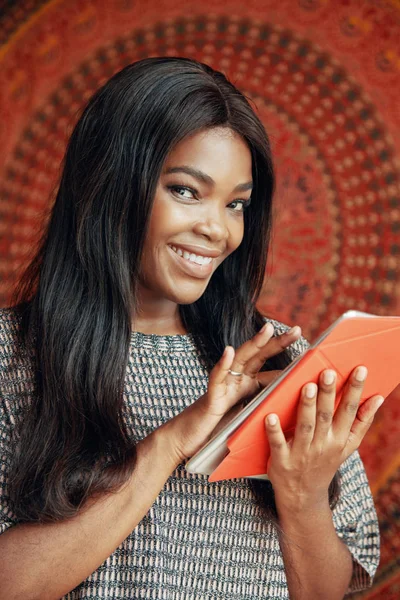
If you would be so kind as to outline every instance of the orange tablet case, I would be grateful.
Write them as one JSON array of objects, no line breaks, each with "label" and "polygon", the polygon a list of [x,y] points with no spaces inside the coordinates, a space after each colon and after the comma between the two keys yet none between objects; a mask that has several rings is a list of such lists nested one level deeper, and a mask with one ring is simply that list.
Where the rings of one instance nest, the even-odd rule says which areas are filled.
[{"label": "orange tablet case", "polygon": [[327,368],[333,368],[337,373],[337,397],[335,405],[336,410],[343,391],[344,384],[351,372],[357,365],[364,364],[368,369],[368,375],[363,391],[361,403],[377,393],[385,397],[400,383],[400,317],[376,317],[368,314],[368,317],[353,317],[343,320],[313,349],[309,349],[282,381],[227,440],[229,453],[208,478],[210,482],[266,474],[270,453],[264,422],[267,415],[272,412],[278,414],[286,436],[293,432],[295,425],[298,400],[302,386],[309,381],[317,383],[321,371]]}]

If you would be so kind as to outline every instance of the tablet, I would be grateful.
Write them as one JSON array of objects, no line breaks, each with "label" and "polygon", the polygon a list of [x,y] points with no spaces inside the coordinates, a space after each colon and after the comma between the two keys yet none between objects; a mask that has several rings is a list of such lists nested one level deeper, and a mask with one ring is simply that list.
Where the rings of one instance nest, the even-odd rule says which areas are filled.
[{"label": "tablet", "polygon": [[[251,456],[248,451],[246,465],[246,449],[252,446],[260,451],[267,442],[256,438],[266,437],[264,418],[270,412],[277,412],[280,417],[283,431],[287,434],[288,429],[294,429],[299,396],[302,385],[314,379],[309,378],[312,372],[315,382],[320,372],[326,368],[333,368],[338,372],[337,384],[344,381],[357,364],[366,364],[370,375],[370,367],[365,361],[366,338],[372,338],[368,344],[387,344],[388,335],[379,335],[391,333],[393,342],[393,332],[400,345],[400,317],[384,317],[363,312],[352,310],[343,314],[310,345],[308,349],[291,362],[274,381],[264,388],[214,436],[186,462],[185,467],[188,472],[211,475],[224,463],[232,463],[230,470],[219,469],[222,475],[209,480],[225,479],[244,476],[257,479],[268,479],[265,464],[249,466]],[[276,405],[272,410],[268,410],[269,399],[279,387],[279,404],[284,408],[283,395],[280,391],[286,389],[290,392],[289,379],[292,383],[292,404],[288,409],[290,414],[286,419],[286,426]],[[303,371],[303,363],[309,367],[304,369],[303,384],[298,384],[297,392],[293,394],[295,379],[291,374],[295,371],[301,375]],[[400,380],[400,369],[397,381],[393,372],[390,392]],[[231,460],[228,456],[232,450],[233,439],[237,446]],[[323,343],[329,335],[329,342],[323,347]],[[343,362],[346,352],[348,367]],[[323,348],[323,352],[318,352],[318,348]],[[359,347],[360,353],[354,350]],[[311,372],[310,365],[314,365]],[[375,393],[382,393],[378,389]],[[245,439],[247,423],[247,437]],[[336,338],[333,332],[337,332]],[[397,363],[399,362],[397,351]]]}]

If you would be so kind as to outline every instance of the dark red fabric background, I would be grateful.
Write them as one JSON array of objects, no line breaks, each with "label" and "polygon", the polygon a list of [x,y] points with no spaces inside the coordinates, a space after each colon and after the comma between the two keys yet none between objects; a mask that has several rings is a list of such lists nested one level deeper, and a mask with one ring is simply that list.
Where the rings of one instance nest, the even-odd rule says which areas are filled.
[{"label": "dark red fabric background", "polygon": [[[398,0],[248,0],[245,4],[236,0],[192,2],[177,0],[137,2],[130,0],[59,0],[4,2],[0,24],[0,306],[6,306],[18,274],[31,253],[43,215],[52,200],[65,144],[79,110],[94,90],[124,65],[146,56],[175,55],[194,57],[222,70],[252,100],[270,134],[275,155],[278,180],[274,241],[260,310],[289,324],[300,324],[310,341],[344,311],[352,308],[378,314],[400,314],[400,4]],[[361,597],[390,600],[400,598],[400,449],[400,389],[387,399],[360,450],[369,476],[378,511],[382,536],[382,558],[375,585]]]}]

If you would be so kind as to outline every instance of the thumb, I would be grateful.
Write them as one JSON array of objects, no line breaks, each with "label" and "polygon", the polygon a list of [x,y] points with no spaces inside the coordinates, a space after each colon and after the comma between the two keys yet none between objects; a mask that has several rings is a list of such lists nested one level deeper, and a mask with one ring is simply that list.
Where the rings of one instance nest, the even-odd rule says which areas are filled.
[{"label": "thumb", "polygon": [[271,370],[273,371],[268,371],[258,372],[257,376],[257,380],[262,388],[266,387],[280,375],[281,371],[282,370]]}]

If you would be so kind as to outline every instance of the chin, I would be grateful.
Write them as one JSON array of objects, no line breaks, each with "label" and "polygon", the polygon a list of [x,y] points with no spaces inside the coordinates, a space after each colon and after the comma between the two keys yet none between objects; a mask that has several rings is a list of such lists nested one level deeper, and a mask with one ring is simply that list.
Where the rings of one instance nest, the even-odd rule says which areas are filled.
[{"label": "chin", "polygon": [[208,285],[206,285],[200,289],[192,290],[184,290],[180,289],[175,293],[169,296],[169,299],[178,304],[182,305],[186,305],[191,304],[199,300],[204,293]]}]

